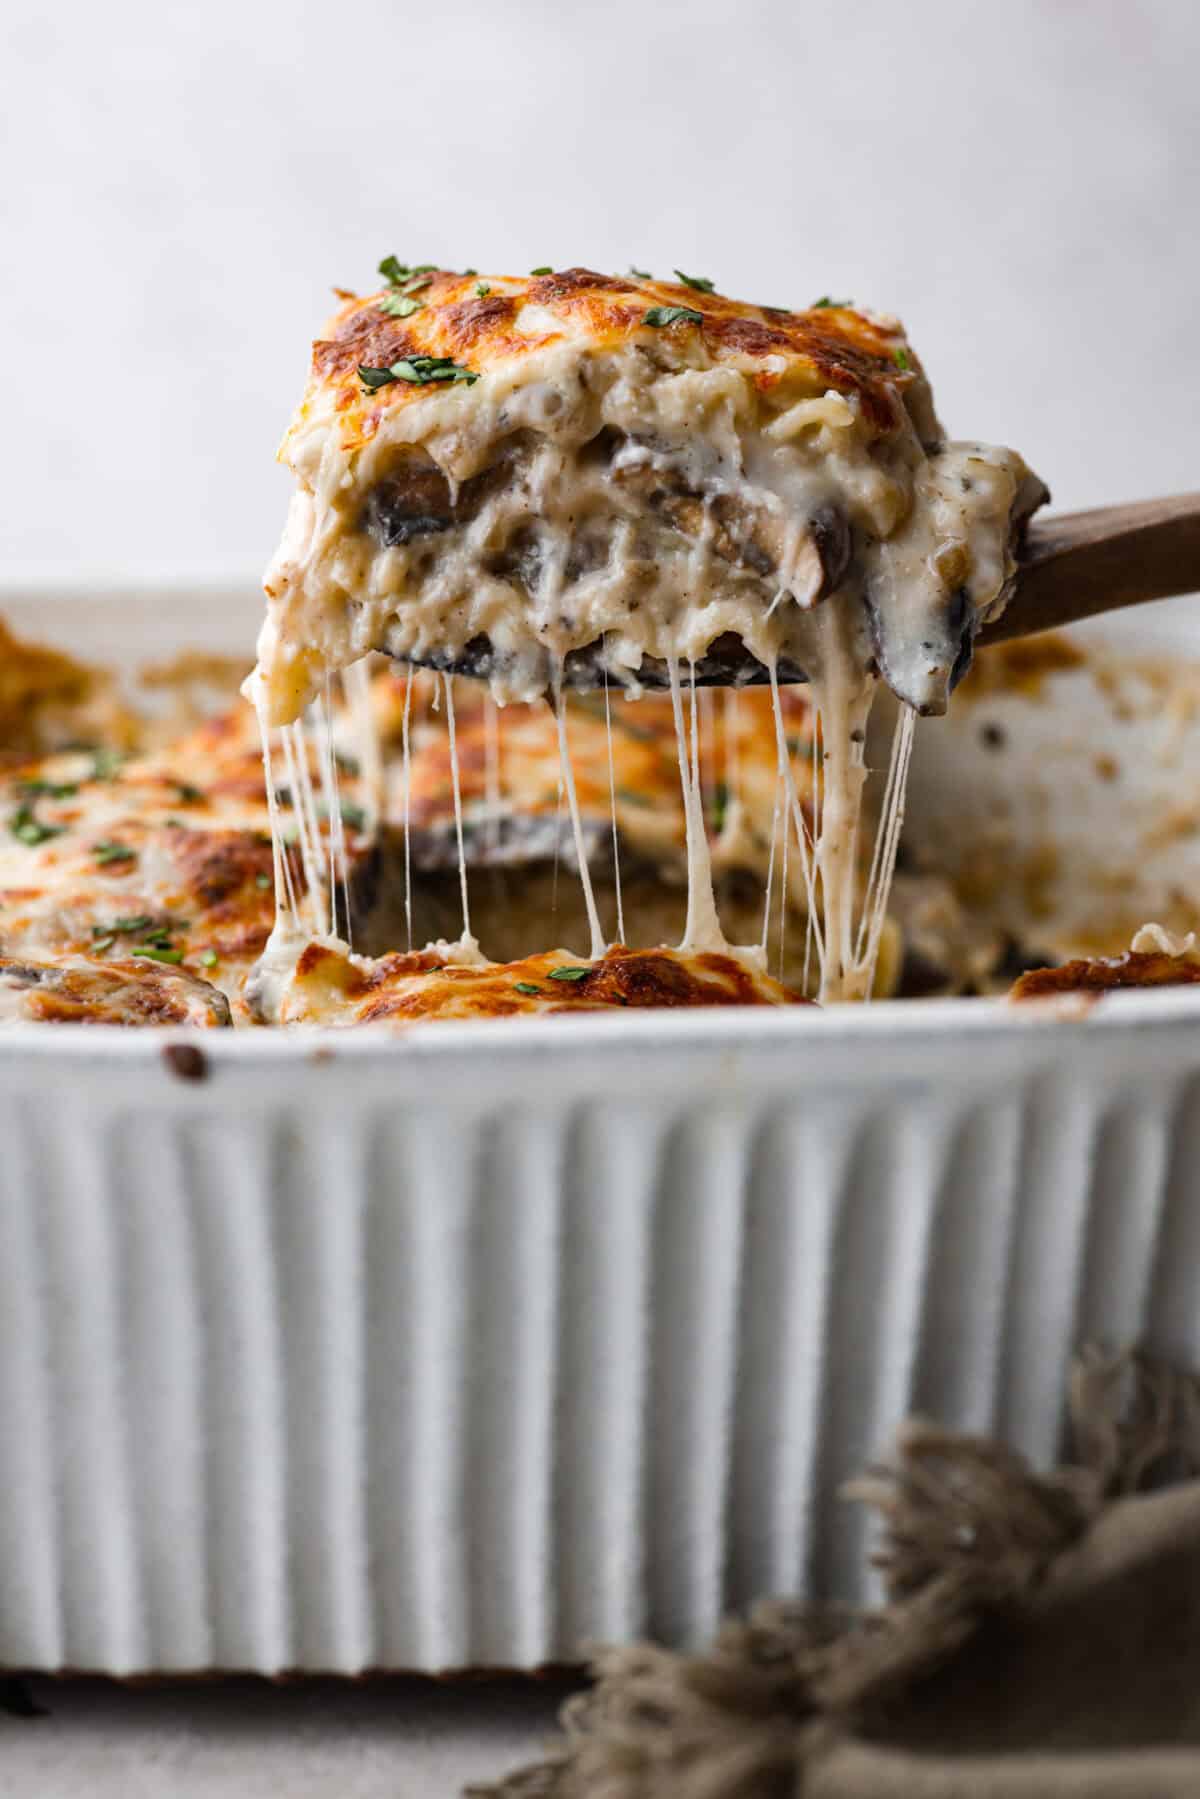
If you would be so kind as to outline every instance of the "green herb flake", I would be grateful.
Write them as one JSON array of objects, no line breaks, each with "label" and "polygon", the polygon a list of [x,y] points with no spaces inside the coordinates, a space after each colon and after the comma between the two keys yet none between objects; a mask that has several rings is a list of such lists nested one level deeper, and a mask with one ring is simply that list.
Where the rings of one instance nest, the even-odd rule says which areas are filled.
[{"label": "green herb flake", "polygon": [[524,981],[519,981],[515,983],[515,991],[527,995],[539,995],[542,990],[535,984]]},{"label": "green herb flake", "polygon": [[268,890],[272,885],[272,877],[265,873],[260,872],[255,877],[255,886],[261,890]]},{"label": "green herb flake", "polygon": [[92,852],[97,862],[103,866],[137,861],[137,852],[130,847],[117,841],[105,840],[94,845]]},{"label": "green herb flake", "polygon": [[691,276],[676,268],[675,273],[681,283],[694,290],[702,293],[709,294],[715,292],[715,284],[710,278]]},{"label": "green herb flake", "polygon": [[811,310],[826,309],[844,309],[851,306],[851,302],[846,299],[835,299],[825,295],[813,302]]},{"label": "green herb flake", "polygon": [[574,983],[581,981],[593,972],[591,968],[586,966],[580,966],[562,965],[548,972],[548,978],[559,981]]},{"label": "green herb flake", "polygon": [[182,964],[184,957],[183,952],[177,948],[157,947],[135,947],[130,954],[136,958],[148,959],[159,963],[176,966]]},{"label": "green herb flake", "polygon": [[[388,255],[378,264],[378,272],[394,287],[405,287],[411,292],[415,278],[429,275],[436,271],[437,265],[433,264],[407,265],[401,263],[394,255]],[[421,285],[429,285],[426,280]]]},{"label": "green herb flake", "polygon": [[380,310],[389,315],[400,318],[407,318],[422,308],[423,302],[408,294],[386,295],[380,302]]},{"label": "green herb flake", "polygon": [[79,790],[76,783],[67,783],[57,784],[41,779],[30,779],[17,782],[17,791],[23,796],[31,799],[42,796],[58,800],[68,799],[77,795]]},{"label": "green herb flake", "polygon": [[116,776],[124,759],[123,753],[107,748],[102,748],[94,752],[92,770],[88,778],[95,780],[111,780]]},{"label": "green herb flake", "polygon": [[897,347],[893,353],[893,359],[898,369],[904,372],[908,371],[911,366],[910,359],[907,350],[903,347]]},{"label": "green herb flake", "polygon": [[135,934],[150,929],[155,922],[150,915],[135,915],[131,916],[120,916],[107,923],[91,927],[94,936],[100,936],[111,933],[120,934]]},{"label": "green herb flake", "polygon": [[648,796],[635,790],[619,785],[616,789],[616,795],[618,799],[627,804],[642,807],[646,807],[653,804]]},{"label": "green herb flake", "polygon": [[475,294],[479,297],[484,297],[491,293],[491,289],[490,284],[480,281],[475,286]]},{"label": "green herb flake", "polygon": [[366,389],[374,390],[398,381],[416,385],[463,382],[471,385],[480,378],[478,374],[454,362],[452,358],[421,355],[401,359],[387,368],[359,366],[358,374]]},{"label": "green herb flake", "polygon": [[113,935],[104,935],[96,938],[92,946],[94,953],[102,953],[113,947],[116,940]]},{"label": "green herb flake", "polygon": [[366,812],[362,806],[349,802],[342,802],[340,806],[340,814],[344,825],[352,830],[360,832],[364,831],[366,827]]},{"label": "green herb flake", "polygon": [[694,309],[683,306],[660,306],[651,308],[644,314],[642,323],[653,328],[663,328],[682,322],[699,325],[703,324],[703,315]]},{"label": "green herb flake", "polygon": [[651,280],[653,277],[650,271],[639,269],[630,265],[629,274],[635,278],[643,280]]},{"label": "green herb flake", "polygon": [[65,832],[66,827],[44,823],[35,816],[32,806],[27,803],[19,807],[9,820],[8,828],[12,836],[29,847],[35,847]]},{"label": "green herb flake", "polygon": [[530,270],[531,276],[544,276],[552,274],[554,272],[551,265],[541,265]]},{"label": "green herb flake", "polygon": [[474,277],[478,275],[478,270],[474,268],[468,268],[462,271],[462,272],[465,277]]},{"label": "green herb flake", "polygon": [[187,804],[193,804],[203,802],[206,796],[203,791],[190,783],[179,781],[175,781],[171,783],[175,788],[178,797],[181,802]]},{"label": "green herb flake", "polygon": [[724,829],[729,805],[729,788],[724,782],[715,784],[712,795],[712,821],[715,830],[719,833]]},{"label": "green herb flake", "polygon": [[207,968],[211,968],[217,965],[219,958],[217,952],[211,948],[206,950],[200,955],[199,960],[201,965]]}]

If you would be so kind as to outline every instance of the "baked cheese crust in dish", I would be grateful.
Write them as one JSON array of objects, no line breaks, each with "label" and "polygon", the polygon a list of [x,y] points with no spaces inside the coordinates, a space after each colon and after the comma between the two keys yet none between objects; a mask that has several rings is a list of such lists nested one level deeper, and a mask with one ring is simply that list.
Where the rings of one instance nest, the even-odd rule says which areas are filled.
[{"label": "baked cheese crust in dish", "polygon": [[458,946],[435,946],[409,954],[397,953],[374,960],[356,956],[337,946],[312,941],[288,965],[261,971],[254,990],[264,1020],[275,1024],[356,1025],[380,1023],[402,1028],[427,1019],[557,1015],[636,1008],[798,1005],[809,1003],[750,961],[731,955],[614,948],[593,964],[560,949],[501,965],[467,957]]},{"label": "baked cheese crust in dish", "polygon": [[0,955],[0,1022],[117,1024],[122,1026],[181,1025],[202,1028],[228,1027],[232,1021],[228,1001],[213,985],[180,969],[159,967],[130,959],[102,963],[84,960],[39,963]]},{"label": "baked cheese crust in dish", "polygon": [[1028,971],[1013,986],[1010,997],[1015,1002],[1053,999],[1068,995],[1100,997],[1106,992],[1200,984],[1200,956],[1193,933],[1179,940],[1154,923],[1137,932],[1129,951],[1120,957],[1072,959],[1060,965]]},{"label": "baked cheese crust in dish", "polygon": [[[217,989],[240,1010],[244,980],[265,947],[275,921],[276,865],[256,720],[249,707],[241,703],[164,749],[134,756],[103,746],[63,751],[16,765],[0,774],[0,953],[22,959],[64,956],[183,969]],[[368,881],[375,852],[352,773],[344,772],[337,842],[339,871],[347,893]],[[329,831],[323,829],[319,867],[291,832],[281,848],[285,884],[297,897],[298,912],[316,930],[329,923],[325,894]],[[312,877],[322,903],[314,906],[305,877]]]},{"label": "baked cheese crust in dish", "polygon": [[468,664],[488,674],[497,696],[517,700],[553,689],[571,652],[593,651],[616,679],[637,681],[645,660],[697,662],[732,635],[766,668],[832,678],[837,664],[876,670],[918,712],[941,712],[980,624],[1002,606],[1011,576],[1013,529],[1046,494],[1015,451],[945,439],[921,365],[897,321],[826,300],[802,312],[727,299],[698,277],[679,284],[574,269],[522,278],[403,268],[388,259],[389,287],[365,298],[348,297],[314,348],[310,383],[280,452],[298,483],[283,541],[265,579],[269,608],[258,646],[257,690],[269,725],[289,724],[321,693],[326,676],[374,649],[441,668]]}]

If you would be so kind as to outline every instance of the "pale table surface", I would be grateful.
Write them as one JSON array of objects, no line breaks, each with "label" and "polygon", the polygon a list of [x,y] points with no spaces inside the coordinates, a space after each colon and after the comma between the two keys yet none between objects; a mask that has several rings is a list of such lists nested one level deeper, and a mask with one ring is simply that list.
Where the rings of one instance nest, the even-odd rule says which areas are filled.
[{"label": "pale table surface", "polygon": [[536,1757],[553,1730],[557,1708],[570,1689],[568,1682],[498,1680],[464,1685],[388,1678],[361,1684],[318,1681],[278,1686],[253,1680],[128,1688],[96,1680],[34,1681],[29,1689],[50,1715],[28,1720],[0,1713],[0,1794],[5,1799],[203,1799],[447,1799],[455,1799],[464,1783],[496,1776]]}]

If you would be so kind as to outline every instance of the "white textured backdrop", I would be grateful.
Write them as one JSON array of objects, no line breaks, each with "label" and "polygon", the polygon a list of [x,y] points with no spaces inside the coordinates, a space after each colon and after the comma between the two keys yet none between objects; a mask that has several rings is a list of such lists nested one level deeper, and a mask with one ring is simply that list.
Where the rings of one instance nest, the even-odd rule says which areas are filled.
[{"label": "white textured backdrop", "polygon": [[0,577],[258,572],[281,522],[287,481],[271,460],[334,284],[366,286],[381,253],[499,270],[573,262],[705,272],[736,294],[793,304],[836,289],[903,314],[931,370],[950,431],[1017,442],[1069,506],[1196,485],[1197,291],[1200,286],[1200,8],[1190,0],[909,0],[608,0],[607,6],[516,0],[353,0],[212,0],[191,8],[138,0],[64,6],[9,0],[0,25],[4,388]]}]

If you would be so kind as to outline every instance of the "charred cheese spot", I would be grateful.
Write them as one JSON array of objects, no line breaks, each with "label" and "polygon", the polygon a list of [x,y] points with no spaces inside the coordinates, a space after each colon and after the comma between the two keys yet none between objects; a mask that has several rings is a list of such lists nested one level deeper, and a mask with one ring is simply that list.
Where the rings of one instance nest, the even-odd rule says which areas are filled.
[{"label": "charred cheese spot", "polygon": [[1077,959],[1055,967],[1037,969],[1024,973],[1012,987],[1010,998],[1018,1002],[1051,998],[1068,994],[1100,994],[1111,991],[1195,984],[1200,982],[1200,964],[1188,957],[1156,952],[1131,952],[1119,959]]}]

